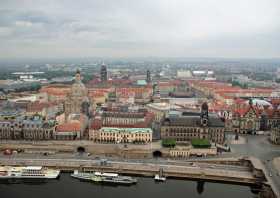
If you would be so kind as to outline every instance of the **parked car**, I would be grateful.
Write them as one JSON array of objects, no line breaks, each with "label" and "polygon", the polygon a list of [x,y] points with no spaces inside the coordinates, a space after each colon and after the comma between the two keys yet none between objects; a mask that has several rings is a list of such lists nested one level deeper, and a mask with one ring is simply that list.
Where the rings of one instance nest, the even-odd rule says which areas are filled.
[{"label": "parked car", "polygon": [[3,153],[5,155],[12,155],[12,150],[10,149],[5,149]]}]

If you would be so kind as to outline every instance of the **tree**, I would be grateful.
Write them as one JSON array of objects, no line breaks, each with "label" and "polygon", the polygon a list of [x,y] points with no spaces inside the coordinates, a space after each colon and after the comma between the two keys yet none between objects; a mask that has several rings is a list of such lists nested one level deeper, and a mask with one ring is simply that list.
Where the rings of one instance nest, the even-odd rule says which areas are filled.
[{"label": "tree", "polygon": [[172,148],[176,146],[176,140],[174,139],[163,139],[162,142],[162,146],[165,147],[172,147]]},{"label": "tree", "polygon": [[194,138],[196,139],[192,139],[191,142],[192,146],[196,148],[207,148],[211,147],[211,144],[209,140],[205,139]]}]

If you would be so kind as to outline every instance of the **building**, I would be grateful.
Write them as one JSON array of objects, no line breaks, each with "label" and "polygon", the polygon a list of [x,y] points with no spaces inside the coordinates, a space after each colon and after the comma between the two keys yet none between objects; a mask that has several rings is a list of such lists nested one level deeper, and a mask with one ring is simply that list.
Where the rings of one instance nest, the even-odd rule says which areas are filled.
[{"label": "building", "polygon": [[203,139],[207,139],[213,142],[221,144],[224,142],[225,136],[224,131],[225,125],[219,117],[215,114],[208,114],[208,105],[203,102],[200,113],[194,112],[178,112],[168,115],[163,121],[161,127],[161,139],[174,139],[178,142],[186,142],[191,140],[195,138]]},{"label": "building", "polygon": [[56,128],[54,135],[54,139],[57,140],[73,140],[80,139],[82,136],[82,130],[81,123],[78,121],[73,121],[71,122],[70,122],[58,125]]},{"label": "building", "polygon": [[53,139],[54,129],[55,131],[55,124],[57,124],[53,121],[43,121],[41,116],[34,116],[34,117],[22,121],[22,127],[23,139],[26,140],[49,140]]},{"label": "building", "polygon": [[106,65],[103,63],[101,66],[100,74],[101,82],[107,82],[108,78],[107,69]]},{"label": "building", "polygon": [[189,70],[178,70],[177,73],[177,78],[184,79],[188,79],[193,77],[191,71]]},{"label": "building", "polygon": [[109,126],[115,126],[120,125],[118,126],[125,125],[134,125],[141,122],[144,122],[145,118],[145,113],[137,112],[126,112],[116,111],[118,112],[111,111],[111,112],[105,111],[102,115],[102,125]]},{"label": "building", "polygon": [[148,143],[152,142],[152,129],[148,128],[116,128],[106,127],[102,127],[96,134],[95,132],[94,141],[98,142],[117,143]]},{"label": "building", "polygon": [[0,121],[8,121],[16,119],[19,116],[24,115],[25,111],[22,109],[17,107],[15,103],[9,101],[5,101],[1,104],[0,109]]},{"label": "building", "polygon": [[172,108],[172,106],[168,103],[151,103],[146,105],[147,110],[155,115],[155,121],[157,122],[161,122],[162,120],[166,115]]},{"label": "building", "polygon": [[274,127],[271,131],[270,139],[272,143],[277,144],[279,145],[280,143],[280,125],[276,126],[278,127]]},{"label": "building", "polygon": [[66,98],[66,100],[64,104],[65,116],[65,121],[67,122],[71,114],[78,114],[82,113],[86,115],[90,114],[89,113],[89,111],[90,103],[88,97],[88,92],[86,88],[82,82],[81,81],[81,77],[80,72],[81,71],[77,70],[75,78],[75,82],[72,86],[70,91]]},{"label": "building", "polygon": [[156,84],[154,84],[153,91],[153,102],[158,103],[162,102],[161,101],[160,96],[161,98],[159,86],[156,82]]},{"label": "building", "polygon": [[19,140],[17,139],[32,140],[49,140],[53,139],[53,135],[55,131],[55,127],[56,123],[54,120],[45,121],[41,116],[34,116],[26,118],[22,117],[17,117],[16,119],[8,121],[0,121],[0,139],[12,139]]},{"label": "building", "polygon": [[52,102],[55,101],[64,101],[69,93],[71,89],[72,88],[68,85],[60,84],[52,84],[50,85],[44,86],[39,90],[40,94],[40,97],[42,97],[46,99],[46,101]]},{"label": "building", "polygon": [[171,148],[169,151],[169,156],[175,158],[187,158],[191,156],[212,156],[217,155],[217,147],[213,146],[212,146],[209,148],[194,148],[191,146],[185,147],[187,146],[176,146],[175,148]]},{"label": "building", "polygon": [[256,99],[251,99],[248,101],[246,101],[235,105],[235,108],[233,112],[232,121],[232,130],[237,133],[248,134],[255,134],[259,131],[265,131],[270,130],[276,127],[280,124],[280,113],[279,104],[274,101],[272,103],[274,104],[272,104],[267,101]]}]

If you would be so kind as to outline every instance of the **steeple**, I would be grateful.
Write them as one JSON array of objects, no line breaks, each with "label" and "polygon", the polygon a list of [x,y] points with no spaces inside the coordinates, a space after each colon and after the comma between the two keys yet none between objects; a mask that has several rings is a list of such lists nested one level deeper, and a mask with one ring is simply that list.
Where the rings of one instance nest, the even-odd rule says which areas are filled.
[{"label": "steeple", "polygon": [[80,82],[81,80],[81,76],[80,71],[78,68],[75,75],[75,80],[76,82]]},{"label": "steeple", "polygon": [[104,61],[101,66],[100,75],[101,80],[102,82],[106,82],[107,80],[107,68],[105,64],[104,65]]},{"label": "steeple", "polygon": [[153,89],[153,98],[154,102],[158,102],[157,103],[161,102],[160,95],[160,91],[158,83],[155,83]]},{"label": "steeple", "polygon": [[206,102],[204,102],[201,107],[201,125],[205,127],[206,126],[208,125],[208,106]]},{"label": "steeple", "polygon": [[152,82],[151,81],[151,75],[150,70],[147,70],[146,77],[147,84],[148,83]]}]

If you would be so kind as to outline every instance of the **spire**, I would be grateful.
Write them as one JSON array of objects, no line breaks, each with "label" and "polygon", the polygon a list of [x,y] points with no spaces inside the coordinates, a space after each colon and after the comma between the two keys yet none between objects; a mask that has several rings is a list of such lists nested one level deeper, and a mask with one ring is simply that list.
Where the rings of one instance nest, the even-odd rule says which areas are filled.
[{"label": "spire", "polygon": [[101,66],[100,75],[101,81],[103,82],[107,81],[107,68],[105,64],[104,65],[104,61]]},{"label": "spire", "polygon": [[75,75],[75,80],[76,82],[80,82],[81,80],[81,76],[80,71],[78,68]]},{"label": "spire", "polygon": [[151,75],[150,70],[147,70],[146,79],[147,83],[150,83],[151,81]]}]

